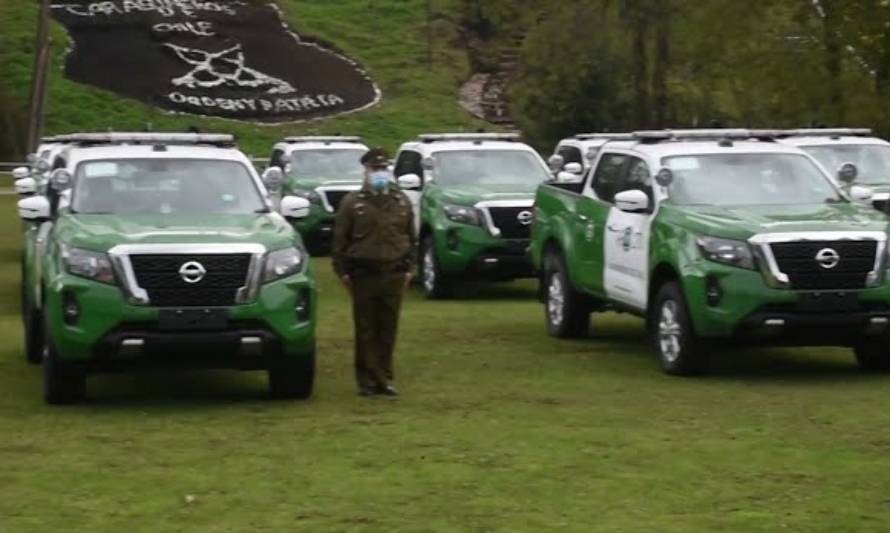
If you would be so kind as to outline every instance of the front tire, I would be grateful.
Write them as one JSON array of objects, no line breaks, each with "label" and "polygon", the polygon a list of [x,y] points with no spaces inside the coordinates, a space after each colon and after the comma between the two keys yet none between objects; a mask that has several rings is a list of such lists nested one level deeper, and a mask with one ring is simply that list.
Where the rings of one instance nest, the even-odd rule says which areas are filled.
[{"label": "front tire", "polygon": [[572,288],[568,276],[566,265],[561,254],[554,252],[549,252],[545,259],[544,266],[544,291],[545,314],[548,331],[551,336],[563,338],[578,338],[587,337],[589,330],[591,309],[584,296]]},{"label": "front tire", "polygon": [[78,403],[84,400],[86,395],[86,375],[83,370],[62,361],[55,347],[50,331],[47,326],[44,336],[46,340],[44,344],[43,370],[44,382],[44,398],[46,403],[50,405],[69,405]]},{"label": "front tire", "polygon": [[886,373],[890,372],[890,351],[887,346],[887,337],[880,337],[879,340],[871,340],[865,341],[855,346],[854,350],[857,361],[861,371],[869,373]]},{"label": "front tire", "polygon": [[421,245],[418,277],[423,291],[425,295],[428,299],[444,299],[451,295],[451,287],[449,281],[441,270],[435,249],[435,243],[432,236],[428,235],[423,240]]},{"label": "front tire", "polygon": [[314,388],[315,370],[315,351],[313,350],[310,354],[298,356],[278,356],[268,370],[268,376],[270,396],[274,399],[307,399],[311,397]]},{"label": "front tire", "polygon": [[44,337],[43,318],[42,313],[38,310],[34,309],[27,295],[23,295],[22,311],[23,321],[24,346],[25,356],[28,363],[38,365],[43,362],[45,341]]},{"label": "front tire", "polygon": [[694,375],[702,373],[706,366],[706,359],[693,329],[685,298],[678,282],[669,282],[661,287],[657,294],[649,319],[649,328],[651,340],[664,372],[673,375]]}]

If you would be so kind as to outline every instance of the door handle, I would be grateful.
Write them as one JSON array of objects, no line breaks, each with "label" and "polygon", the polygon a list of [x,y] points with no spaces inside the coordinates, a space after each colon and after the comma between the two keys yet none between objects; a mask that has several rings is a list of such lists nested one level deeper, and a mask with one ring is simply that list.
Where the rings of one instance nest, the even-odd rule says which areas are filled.
[{"label": "door handle", "polygon": [[577,216],[580,221],[585,222],[589,221],[590,219],[591,218],[587,216],[582,214],[578,214]]},{"label": "door handle", "polygon": [[609,231],[616,232],[623,232],[624,230],[625,229],[614,225],[609,225],[608,228]]}]

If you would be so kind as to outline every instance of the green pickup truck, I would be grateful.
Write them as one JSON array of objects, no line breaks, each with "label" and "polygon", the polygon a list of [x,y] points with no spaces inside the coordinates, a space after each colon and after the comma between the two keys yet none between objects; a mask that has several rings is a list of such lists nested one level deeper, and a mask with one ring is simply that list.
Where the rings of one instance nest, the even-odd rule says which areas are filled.
[{"label": "green pickup truck", "polygon": [[[786,131],[782,142],[800,148],[812,156],[829,172],[837,175],[843,188],[859,185],[869,187],[874,193],[870,201],[875,208],[885,212],[890,212],[890,142],[873,136],[870,129],[840,128],[838,129],[802,129]],[[856,165],[857,172],[851,174],[843,171],[846,164]]]},{"label": "green pickup truck", "polygon": [[[595,163],[579,184],[547,184],[538,189],[532,238],[532,261],[542,273],[542,293],[548,330],[553,336],[576,337],[587,335],[592,311],[624,310],[646,319],[652,344],[666,373],[693,374],[706,370],[710,341],[736,342],[749,341],[796,345],[826,345],[854,347],[861,369],[890,370],[890,281],[886,278],[888,217],[853,201],[810,156],[796,148],[773,141],[779,133],[742,130],[679,130],[634,133],[635,140],[610,142],[601,148]],[[865,201],[869,191],[860,187],[851,193]]]},{"label": "green pickup truck", "polygon": [[329,249],[333,233],[333,226],[339,204],[347,194],[361,188],[364,177],[360,159],[369,148],[357,137],[335,136],[295,136],[286,138],[274,146],[270,161],[270,167],[279,167],[284,173],[283,194],[301,197],[310,201],[311,206],[309,216],[293,223],[300,233],[312,253],[324,253]]},{"label": "green pickup truck", "polygon": [[75,403],[83,398],[88,373],[136,369],[147,366],[267,370],[272,397],[302,399],[312,394],[315,360],[316,286],[301,239],[286,219],[302,218],[309,212],[308,200],[284,196],[276,213],[266,189],[247,157],[234,147],[232,136],[188,134],[81,134],[67,139],[70,145],[53,160],[48,189],[55,196],[36,195],[19,201],[19,214],[26,222],[41,224],[40,236],[26,253],[27,296],[25,333],[44,366],[44,397],[49,404]]},{"label": "green pickup truck", "polygon": [[411,200],[415,210],[420,246],[419,277],[423,291],[430,298],[443,298],[449,296],[453,284],[460,279],[476,279],[498,281],[534,276],[528,256],[533,201],[536,187],[551,178],[547,166],[535,151],[512,134],[429,134],[402,145],[397,155],[394,172],[399,184]]}]

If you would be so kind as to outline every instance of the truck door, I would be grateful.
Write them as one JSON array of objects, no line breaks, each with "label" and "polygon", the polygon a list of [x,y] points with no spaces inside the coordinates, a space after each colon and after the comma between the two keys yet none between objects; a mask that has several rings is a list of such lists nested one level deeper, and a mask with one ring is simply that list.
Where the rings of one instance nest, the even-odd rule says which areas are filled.
[{"label": "truck door", "polygon": [[[413,150],[406,149],[400,152],[397,157],[394,169],[394,174],[396,178],[408,174],[416,174],[424,184],[424,170],[422,166],[422,158],[421,154]],[[411,203],[415,221],[415,231],[420,231],[420,208],[423,184],[421,188],[417,190],[405,190],[403,191],[408,197]]]},{"label": "truck door", "polygon": [[623,154],[604,154],[591,174],[584,188],[577,207],[575,226],[575,248],[577,260],[575,275],[579,284],[590,293],[601,296],[606,296],[604,277],[606,225],[611,209],[611,201],[618,186],[620,177],[629,157]]},{"label": "truck door", "polygon": [[640,213],[626,212],[612,206],[609,213],[606,226],[605,249],[605,279],[606,291],[611,299],[628,304],[639,309],[646,309],[648,294],[648,263],[650,232],[654,199],[650,173],[647,165],[643,160],[630,156],[628,162],[623,168],[618,189],[615,193],[630,190],[641,190],[649,196],[650,209],[646,212]]}]

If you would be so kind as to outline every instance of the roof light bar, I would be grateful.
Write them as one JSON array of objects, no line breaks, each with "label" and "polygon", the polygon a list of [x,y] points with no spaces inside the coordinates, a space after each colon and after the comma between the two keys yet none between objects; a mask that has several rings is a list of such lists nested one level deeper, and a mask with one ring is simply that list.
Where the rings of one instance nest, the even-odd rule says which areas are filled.
[{"label": "roof light bar", "polygon": [[756,129],[689,129],[687,130],[651,130],[637,131],[632,134],[635,139],[646,141],[669,140],[694,140],[698,139],[705,140],[736,139],[736,140],[770,138],[774,138],[788,135],[784,130]]},{"label": "roof light bar", "polygon": [[468,141],[472,142],[493,141],[516,141],[520,139],[520,135],[516,133],[478,133],[474,134],[468,133],[449,133],[447,134],[424,134],[419,136],[420,141],[427,143],[433,142],[454,141]]},{"label": "roof light bar", "polygon": [[232,145],[236,142],[234,136],[229,134],[167,133],[79,133],[55,136],[54,141],[75,144],[194,144],[217,145]]},{"label": "roof light bar", "polygon": [[817,137],[824,136],[828,137],[851,136],[873,136],[873,130],[866,128],[810,128],[808,129],[799,129],[786,131],[786,135],[791,136],[808,136]]},{"label": "roof light bar", "polygon": [[284,142],[291,143],[308,143],[312,142],[329,144],[334,142],[353,143],[362,143],[362,138],[358,136],[289,136],[284,139]]},{"label": "roof light bar", "polygon": [[630,133],[583,133],[581,134],[577,134],[573,137],[578,140],[595,140],[599,139],[606,140],[631,140],[635,139],[634,134]]}]

